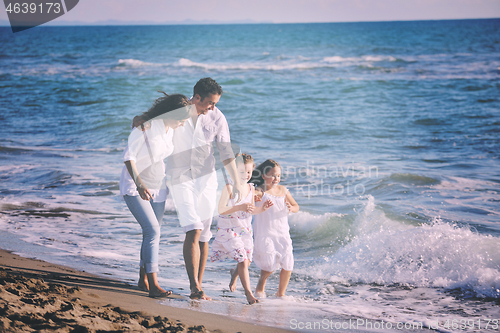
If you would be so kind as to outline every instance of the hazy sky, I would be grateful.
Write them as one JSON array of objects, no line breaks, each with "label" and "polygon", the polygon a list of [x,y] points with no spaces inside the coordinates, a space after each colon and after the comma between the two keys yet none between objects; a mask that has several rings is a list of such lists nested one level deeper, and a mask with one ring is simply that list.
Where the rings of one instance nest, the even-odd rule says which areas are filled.
[{"label": "hazy sky", "polygon": [[[442,19],[479,18],[500,17],[500,0],[140,0],[80,0],[77,6],[67,14],[57,19],[57,21],[74,21],[91,22],[111,20],[115,20],[131,22],[136,21],[146,21],[155,23],[191,20],[200,21],[204,20],[226,22],[249,20],[260,22],[264,21],[277,23],[294,22],[323,22],[409,20]],[[7,13],[2,9],[0,19],[7,20]]]}]

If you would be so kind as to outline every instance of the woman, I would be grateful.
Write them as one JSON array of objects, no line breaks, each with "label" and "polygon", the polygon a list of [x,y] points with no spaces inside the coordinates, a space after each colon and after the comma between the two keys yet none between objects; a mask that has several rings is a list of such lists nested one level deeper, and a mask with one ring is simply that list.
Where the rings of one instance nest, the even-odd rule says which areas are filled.
[{"label": "woman", "polygon": [[192,105],[184,95],[177,94],[165,96],[156,100],[154,105],[141,116],[146,122],[138,128],[134,128],[131,133],[123,157],[125,165],[120,178],[120,192],[130,210],[141,226],[143,235],[140,257],[140,276],[138,284],[140,289],[149,291],[149,297],[166,297],[172,293],[161,288],[157,280],[159,243],[160,237],[160,225],[164,212],[166,197],[168,193],[165,181],[165,168],[164,159],[172,153],[173,149],[172,138],[174,129],[182,125],[191,114]]}]

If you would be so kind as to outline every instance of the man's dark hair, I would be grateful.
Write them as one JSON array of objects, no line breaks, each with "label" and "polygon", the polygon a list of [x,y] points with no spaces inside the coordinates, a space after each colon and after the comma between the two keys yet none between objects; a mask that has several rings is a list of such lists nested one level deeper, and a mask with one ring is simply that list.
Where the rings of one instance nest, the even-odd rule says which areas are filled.
[{"label": "man's dark hair", "polygon": [[216,81],[211,78],[207,77],[208,78],[203,78],[198,81],[194,87],[193,91],[193,95],[194,97],[197,93],[200,97],[203,101],[207,96],[212,95],[222,95],[223,91],[221,87]]}]

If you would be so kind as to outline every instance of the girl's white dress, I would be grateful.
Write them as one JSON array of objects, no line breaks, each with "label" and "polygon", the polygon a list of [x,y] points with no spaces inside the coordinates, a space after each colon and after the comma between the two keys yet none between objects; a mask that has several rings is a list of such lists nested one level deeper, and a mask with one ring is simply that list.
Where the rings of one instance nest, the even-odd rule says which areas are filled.
[{"label": "girl's white dress", "polygon": [[[224,261],[233,259],[239,263],[247,259],[252,262],[253,256],[253,232],[251,223],[252,219],[252,214],[247,212],[239,211],[228,215],[219,215],[218,222],[218,229],[212,244],[211,261]],[[254,195],[253,184],[249,184],[249,194],[237,205],[244,203],[251,203]],[[234,199],[235,200],[231,200],[233,206],[238,200],[238,193]]]},{"label": "girl's white dress", "polygon": [[261,213],[254,216],[254,263],[262,270],[271,272],[277,269],[282,268],[289,271],[293,270],[294,263],[292,241],[289,233],[288,214],[288,209],[285,202],[286,193],[288,193],[288,188],[283,196],[274,196],[267,193],[263,193],[262,201],[256,203],[259,207],[268,200],[273,201],[273,206]]}]

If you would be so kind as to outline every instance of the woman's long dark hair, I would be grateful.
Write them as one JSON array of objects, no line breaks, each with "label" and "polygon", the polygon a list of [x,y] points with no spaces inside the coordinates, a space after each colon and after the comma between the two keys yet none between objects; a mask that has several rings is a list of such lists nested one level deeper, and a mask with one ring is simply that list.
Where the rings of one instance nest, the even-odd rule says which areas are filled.
[{"label": "woman's long dark hair", "polygon": [[[167,119],[182,120],[186,119],[190,116],[189,109],[184,107],[190,104],[190,103],[187,97],[181,94],[176,94],[168,95],[163,92],[164,96],[156,99],[152,107],[147,111],[143,113],[141,117],[144,121],[148,121],[155,118]],[[176,110],[180,110],[176,112],[170,112]],[[169,113],[168,116],[164,114]]]},{"label": "woman's long dark hair", "polygon": [[266,175],[271,169],[275,167],[279,167],[281,170],[281,167],[278,162],[275,161],[271,159],[268,159],[261,164],[255,168],[252,174],[252,178],[248,182],[253,183],[257,186],[264,184],[264,182],[263,175]]}]

